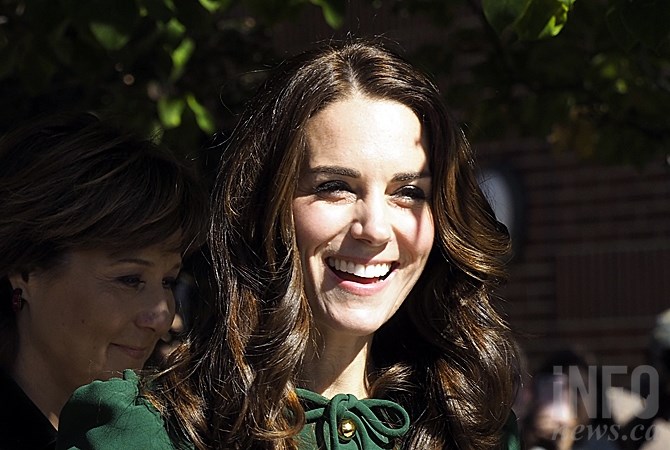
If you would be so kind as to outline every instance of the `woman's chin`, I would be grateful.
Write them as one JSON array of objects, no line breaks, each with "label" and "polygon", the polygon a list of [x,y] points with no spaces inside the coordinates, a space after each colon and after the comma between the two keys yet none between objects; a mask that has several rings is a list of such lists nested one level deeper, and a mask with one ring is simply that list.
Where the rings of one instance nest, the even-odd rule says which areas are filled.
[{"label": "woman's chin", "polygon": [[323,331],[330,331],[336,335],[344,337],[349,336],[359,338],[373,335],[383,324],[375,320],[370,320],[370,313],[364,317],[358,317],[354,314],[348,314],[347,317],[323,317],[317,321],[319,329]]}]

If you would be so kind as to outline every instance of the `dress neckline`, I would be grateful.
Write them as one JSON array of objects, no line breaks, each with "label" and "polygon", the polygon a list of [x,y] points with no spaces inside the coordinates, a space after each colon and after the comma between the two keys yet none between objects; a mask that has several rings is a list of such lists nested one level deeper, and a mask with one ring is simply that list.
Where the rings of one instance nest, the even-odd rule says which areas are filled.
[{"label": "dress neckline", "polygon": [[[407,433],[410,425],[409,415],[403,407],[393,401],[373,398],[359,399],[351,394],[338,394],[330,399],[309,390],[297,388],[296,392],[303,404],[307,424],[303,430],[302,437],[311,440],[315,439],[317,443],[329,450],[347,450],[352,449],[371,450],[392,448],[395,440]],[[313,436],[307,436],[305,430],[313,430]]]}]

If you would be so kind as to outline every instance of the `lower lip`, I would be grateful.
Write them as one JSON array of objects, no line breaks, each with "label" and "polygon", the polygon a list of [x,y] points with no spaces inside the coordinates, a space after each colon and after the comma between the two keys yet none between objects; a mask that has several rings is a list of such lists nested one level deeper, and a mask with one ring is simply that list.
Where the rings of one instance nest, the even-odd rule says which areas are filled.
[{"label": "lower lip", "polygon": [[147,352],[146,349],[139,349],[116,344],[111,345],[115,347],[133,359],[140,360],[145,360],[147,356]]},{"label": "lower lip", "polygon": [[360,283],[342,279],[329,266],[327,266],[327,272],[332,279],[336,282],[339,287],[353,294],[361,296],[370,296],[378,294],[380,291],[384,290],[387,284],[395,275],[395,269],[383,280],[372,283]]}]

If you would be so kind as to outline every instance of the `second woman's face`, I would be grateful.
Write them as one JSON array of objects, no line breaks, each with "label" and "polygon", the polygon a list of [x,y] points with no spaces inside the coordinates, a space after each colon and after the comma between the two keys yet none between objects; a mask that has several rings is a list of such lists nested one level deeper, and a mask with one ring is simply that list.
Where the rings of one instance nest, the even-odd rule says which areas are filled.
[{"label": "second woman's face", "polygon": [[30,273],[26,281],[14,276],[13,284],[22,286],[27,304],[18,314],[20,336],[19,363],[55,374],[65,388],[72,389],[96,379],[104,379],[119,375],[123,369],[140,369],[152,352],[158,339],[167,332],[173,320],[175,309],[172,288],[181,268],[181,255],[166,247],[158,245],[145,248],[112,253],[104,250],[79,250],[68,253],[63,263],[53,269]]},{"label": "second woman's face", "polygon": [[354,96],[330,105],[309,120],[306,129],[307,151],[293,204],[293,211],[297,240],[304,271],[306,290],[317,326],[322,332],[360,336],[371,335],[397,311],[422,273],[433,244],[434,225],[429,202],[431,194],[431,180],[425,141],[419,119],[409,108],[397,102]]}]

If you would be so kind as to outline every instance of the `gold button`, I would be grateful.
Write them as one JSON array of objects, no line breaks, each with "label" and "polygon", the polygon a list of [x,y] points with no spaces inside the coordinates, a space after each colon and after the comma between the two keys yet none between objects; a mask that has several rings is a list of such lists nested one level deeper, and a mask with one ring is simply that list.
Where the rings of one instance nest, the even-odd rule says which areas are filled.
[{"label": "gold button", "polygon": [[338,435],[343,439],[348,440],[352,439],[356,431],[356,424],[350,419],[342,419],[338,425]]}]

